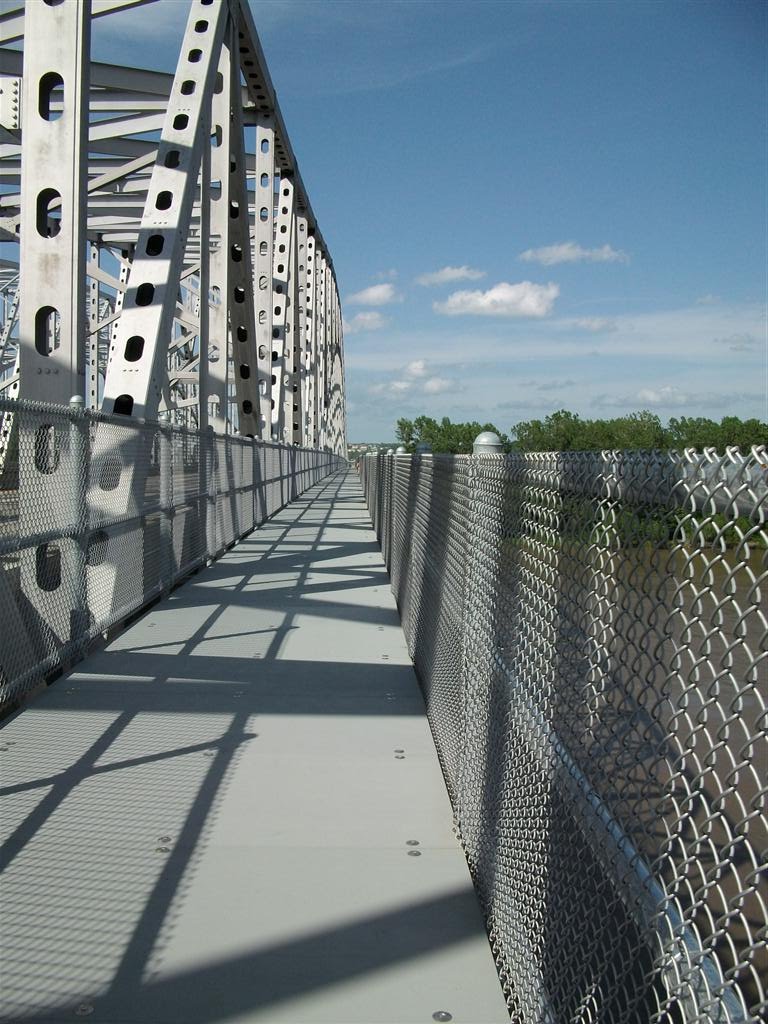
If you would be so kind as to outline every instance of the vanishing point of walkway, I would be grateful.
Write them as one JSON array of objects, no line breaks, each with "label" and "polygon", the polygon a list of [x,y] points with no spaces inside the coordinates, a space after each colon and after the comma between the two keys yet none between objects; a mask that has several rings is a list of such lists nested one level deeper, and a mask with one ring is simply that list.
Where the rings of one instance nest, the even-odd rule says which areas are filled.
[{"label": "vanishing point of walkway", "polygon": [[3,1021],[68,1022],[74,1020],[183,1024],[221,1021],[413,1024],[438,1020],[480,1024],[509,1020],[465,861],[452,831],[451,811],[393,598],[356,476],[339,474],[318,485],[160,603],[5,724],[0,733],[2,864]]}]

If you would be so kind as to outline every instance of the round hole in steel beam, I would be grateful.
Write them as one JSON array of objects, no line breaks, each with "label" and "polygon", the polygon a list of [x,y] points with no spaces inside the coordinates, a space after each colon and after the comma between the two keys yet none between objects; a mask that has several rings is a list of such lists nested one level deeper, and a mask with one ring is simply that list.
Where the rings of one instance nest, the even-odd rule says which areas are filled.
[{"label": "round hole in steel beam", "polygon": [[137,306],[146,306],[150,305],[154,297],[155,289],[154,285],[145,281],[137,288],[135,300]]},{"label": "round hole in steel beam", "polygon": [[34,461],[35,467],[42,475],[49,475],[55,472],[59,465],[60,459],[60,438],[52,424],[44,424],[37,428],[34,439]]},{"label": "round hole in steel beam", "polygon": [[157,209],[163,211],[169,209],[172,203],[173,197],[173,193],[167,190],[162,190],[157,196],[155,204]]},{"label": "round hole in steel beam", "polygon": [[232,261],[238,263],[242,261],[243,255],[243,251],[241,246],[237,243],[233,243],[230,250],[230,254]]},{"label": "round hole in steel beam", "polygon": [[104,563],[106,559],[108,546],[108,534],[102,530],[98,530],[91,535],[88,542],[86,557],[86,562],[88,566],[98,566]]},{"label": "round hole in steel beam", "polygon": [[201,19],[196,22],[194,27],[194,31],[199,34],[203,34],[208,30],[209,24],[207,20]]},{"label": "round hole in steel beam", "polygon": [[239,342],[246,342],[248,337],[247,328],[243,325],[239,325],[236,332],[237,336]]},{"label": "round hole in steel beam", "polygon": [[61,552],[57,544],[48,543],[40,545],[36,548],[35,555],[36,582],[39,589],[48,592],[52,592],[60,586],[62,577],[61,560]]},{"label": "round hole in steel beam", "polygon": [[35,315],[35,349],[41,356],[47,356],[58,347],[60,336],[60,314],[53,306],[43,306],[38,309]]},{"label": "round hole in steel beam", "polygon": [[112,491],[116,489],[119,483],[122,471],[122,464],[120,458],[114,454],[109,454],[104,456],[99,466],[98,477],[98,483],[101,490],[108,491]]},{"label": "round hole in steel beam", "polygon": [[188,96],[194,94],[196,88],[196,84],[194,80],[185,80],[181,85],[180,90],[182,95]]},{"label": "round hole in steel beam", "polygon": [[229,205],[229,211],[230,219],[235,219],[239,218],[240,210],[239,203],[235,201],[231,201]]},{"label": "round hole in steel beam", "polygon": [[213,90],[214,94],[218,95],[223,92],[224,85],[224,81],[223,76],[221,72],[217,72],[215,77]]},{"label": "round hole in steel beam", "polygon": [[265,310],[260,310],[258,316],[259,324],[266,324],[267,314]]},{"label": "round hole in steel beam", "polygon": [[113,406],[113,414],[120,415],[130,416],[133,410],[134,400],[132,396],[127,394],[119,395],[114,401]]},{"label": "round hole in steel beam", "polygon": [[250,379],[250,367],[246,364],[241,364],[239,370],[241,379]]},{"label": "round hole in steel beam", "polygon": [[177,114],[173,121],[173,129],[180,131],[186,129],[189,123],[189,116],[186,114]]},{"label": "round hole in steel beam", "polygon": [[[48,122],[54,122],[60,118],[63,110],[52,110],[52,102],[56,90],[63,90],[64,81],[61,75],[56,72],[47,72],[39,79],[38,100],[38,111],[41,118]],[[58,97],[62,102],[63,107],[63,96],[60,92]]]},{"label": "round hole in steel beam", "polygon": [[252,402],[246,399],[242,403],[242,411],[247,415],[252,414],[253,410]]},{"label": "round hole in steel beam", "polygon": [[164,167],[171,169],[175,169],[179,167],[180,163],[180,157],[181,155],[180,150],[172,149],[166,153],[164,160]]},{"label": "round hole in steel beam", "polygon": [[202,56],[202,51],[196,48],[189,51],[187,57],[188,61],[192,63],[197,63],[201,60]]},{"label": "round hole in steel beam", "polygon": [[157,256],[162,253],[164,246],[164,237],[159,234],[154,234],[148,238],[145,251],[148,256]]},{"label": "round hole in steel beam", "polygon": [[139,336],[132,336],[127,341],[125,346],[124,357],[127,362],[136,362],[142,357],[145,341],[144,337]]},{"label": "round hole in steel beam", "polygon": [[267,222],[269,214],[267,207],[262,207],[259,214],[261,222]]},{"label": "round hole in steel beam", "polygon": [[260,148],[262,153],[266,153],[269,152],[269,140],[265,138],[261,141]]},{"label": "round hole in steel beam", "polygon": [[268,351],[265,345],[260,345],[258,348],[258,358],[264,360],[262,359],[266,359]]},{"label": "round hole in steel beam", "polygon": [[236,286],[233,290],[233,294],[234,300],[238,303],[243,303],[245,298],[245,289],[240,286]]},{"label": "round hole in steel beam", "polygon": [[45,238],[54,237],[59,234],[61,227],[61,212],[59,207],[55,212],[58,216],[54,216],[54,211],[51,209],[54,203],[61,200],[61,194],[53,188],[42,189],[37,198],[36,223],[37,231],[40,236]]}]

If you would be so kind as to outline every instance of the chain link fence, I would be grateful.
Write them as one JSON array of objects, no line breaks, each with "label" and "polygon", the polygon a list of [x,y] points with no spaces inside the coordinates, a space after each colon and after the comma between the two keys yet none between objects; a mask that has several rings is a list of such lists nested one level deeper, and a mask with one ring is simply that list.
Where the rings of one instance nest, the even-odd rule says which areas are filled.
[{"label": "chain link fence", "polygon": [[520,1024],[683,1024],[724,1024],[765,1019],[767,957],[765,873],[768,832],[765,797],[768,745],[765,594],[768,562],[766,449],[749,454],[635,452],[559,453],[501,456],[366,456],[360,464],[365,492],[391,578],[454,808],[456,822],[483,907],[512,1019]]},{"label": "chain link fence", "polygon": [[215,557],[315,483],[347,463],[331,453],[191,430],[171,425],[143,423],[66,408],[0,399],[0,420],[7,426],[9,439],[0,473],[0,709],[44,682],[47,676],[82,656],[92,639],[170,589],[184,575]]}]

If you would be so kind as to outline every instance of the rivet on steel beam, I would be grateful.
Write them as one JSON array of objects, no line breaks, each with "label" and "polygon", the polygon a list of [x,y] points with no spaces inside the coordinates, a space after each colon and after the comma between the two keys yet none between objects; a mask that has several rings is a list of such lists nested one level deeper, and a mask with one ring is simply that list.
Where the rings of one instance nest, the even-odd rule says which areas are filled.
[{"label": "rivet on steel beam", "polygon": [[420,845],[419,841],[414,839],[411,839],[406,841],[406,845],[412,846],[416,846]]},{"label": "rivet on steel beam", "polygon": [[156,847],[155,852],[165,853],[170,852],[170,847],[166,846],[158,846],[160,847]]},{"label": "rivet on steel beam", "polygon": [[448,1022],[453,1020],[452,1014],[447,1011],[440,1010],[436,1011],[432,1015],[432,1019],[439,1022]]},{"label": "rivet on steel beam", "polygon": [[421,851],[415,850],[409,850],[408,852],[407,850],[408,856],[416,857],[420,857],[421,855]]},{"label": "rivet on steel beam", "polygon": [[86,1003],[81,1003],[75,1010],[76,1015],[81,1016],[85,1016],[89,1015],[93,1012],[94,1008],[92,1004]]}]

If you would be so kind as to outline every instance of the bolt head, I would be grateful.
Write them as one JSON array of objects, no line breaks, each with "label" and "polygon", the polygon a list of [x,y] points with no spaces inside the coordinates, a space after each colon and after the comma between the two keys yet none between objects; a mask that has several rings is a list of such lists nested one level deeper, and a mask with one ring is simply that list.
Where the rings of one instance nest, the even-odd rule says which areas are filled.
[{"label": "bolt head", "polygon": [[432,1019],[439,1022],[448,1022],[453,1020],[452,1014],[447,1011],[440,1010],[433,1013],[432,1015]]}]

